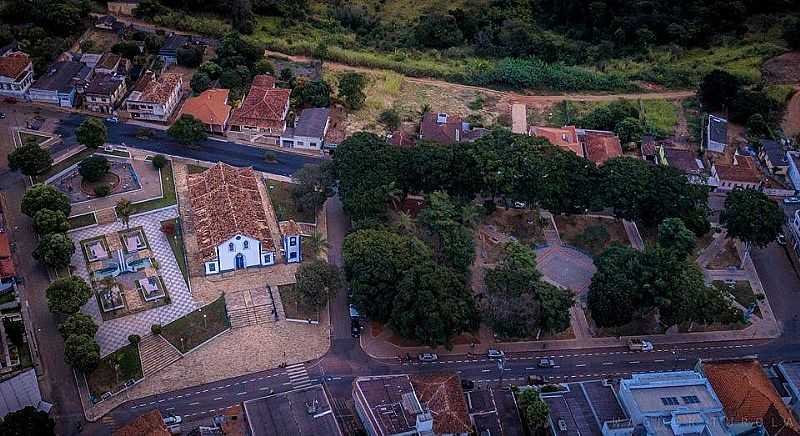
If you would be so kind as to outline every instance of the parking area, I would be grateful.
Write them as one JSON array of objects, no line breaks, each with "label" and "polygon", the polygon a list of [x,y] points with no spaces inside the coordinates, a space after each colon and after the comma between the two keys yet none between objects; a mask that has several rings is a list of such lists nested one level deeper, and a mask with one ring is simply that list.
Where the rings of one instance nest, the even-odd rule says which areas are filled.
[{"label": "parking area", "polygon": [[580,383],[573,383],[565,385],[567,390],[555,393],[546,393],[541,396],[549,406],[554,432],[559,436],[584,436],[589,435],[598,436],[602,435],[602,424],[606,421],[626,418],[611,387],[604,385],[599,381]]}]

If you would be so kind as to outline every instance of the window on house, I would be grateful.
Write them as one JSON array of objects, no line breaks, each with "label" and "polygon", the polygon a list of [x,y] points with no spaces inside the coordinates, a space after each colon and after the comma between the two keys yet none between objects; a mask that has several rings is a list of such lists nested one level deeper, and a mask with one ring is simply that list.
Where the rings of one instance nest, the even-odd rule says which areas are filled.
[{"label": "window on house", "polygon": [[216,270],[216,265],[212,263],[213,264],[208,264],[208,268],[209,272],[215,272]]},{"label": "window on house", "polygon": [[249,247],[249,241],[245,240],[243,243],[243,247],[244,249],[248,249]]},{"label": "window on house", "polygon": [[295,246],[296,244],[296,238],[292,237],[293,238],[289,238],[290,244],[290,246]]},{"label": "window on house", "polygon": [[700,402],[698,397],[694,395],[689,395],[691,396],[683,396],[682,399],[685,404],[697,404]]},{"label": "window on house", "polygon": [[318,147],[317,146],[317,143],[313,142],[309,144],[311,145],[310,146],[314,148]]},{"label": "window on house", "polygon": [[228,246],[229,251],[232,252],[234,251],[234,245],[233,243],[229,243]]},{"label": "window on house", "polygon": [[297,254],[296,252],[292,252],[289,257],[291,258],[289,259],[293,259],[297,258]]},{"label": "window on house", "polygon": [[674,405],[679,405],[679,400],[675,397],[661,397],[661,402],[662,400],[663,405],[667,406]]}]

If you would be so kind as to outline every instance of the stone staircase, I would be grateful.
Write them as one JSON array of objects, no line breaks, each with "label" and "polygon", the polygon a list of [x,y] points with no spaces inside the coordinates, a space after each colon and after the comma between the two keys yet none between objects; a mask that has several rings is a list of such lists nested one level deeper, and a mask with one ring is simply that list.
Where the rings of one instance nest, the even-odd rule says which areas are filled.
[{"label": "stone staircase", "polygon": [[139,344],[140,359],[141,359],[144,377],[146,377],[155,373],[178,360],[182,357],[179,351],[170,343],[160,335],[151,335],[143,338]]},{"label": "stone staircase", "polygon": [[108,224],[116,222],[118,218],[114,208],[112,207],[110,208],[102,209],[95,212],[96,221],[99,225]]},{"label": "stone staircase", "polygon": [[239,328],[259,324],[264,324],[276,321],[275,320],[270,310],[269,306],[265,306],[254,306],[241,309],[229,310],[228,314],[232,328]]}]

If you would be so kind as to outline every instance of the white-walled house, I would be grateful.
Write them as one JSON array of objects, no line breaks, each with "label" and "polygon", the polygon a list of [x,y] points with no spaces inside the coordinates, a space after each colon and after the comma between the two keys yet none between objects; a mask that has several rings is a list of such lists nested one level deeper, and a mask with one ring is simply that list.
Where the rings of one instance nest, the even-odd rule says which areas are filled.
[{"label": "white-walled house", "polygon": [[204,266],[205,275],[210,275],[248,268],[275,265],[282,257],[289,263],[302,261],[300,227],[292,221],[279,225],[267,211],[266,205],[269,200],[262,182],[252,168],[237,168],[221,162],[199,174],[188,175],[189,195],[198,247]]},{"label": "white-walled house", "polygon": [[330,110],[327,108],[307,108],[302,111],[296,120],[293,127],[286,127],[280,138],[280,144],[282,147],[303,149],[318,150],[322,149],[329,124],[329,118]]},{"label": "white-walled house", "polygon": [[6,96],[24,100],[27,96],[27,92],[33,82],[33,69],[31,60],[27,55],[21,52],[12,51],[0,57],[0,96]]}]

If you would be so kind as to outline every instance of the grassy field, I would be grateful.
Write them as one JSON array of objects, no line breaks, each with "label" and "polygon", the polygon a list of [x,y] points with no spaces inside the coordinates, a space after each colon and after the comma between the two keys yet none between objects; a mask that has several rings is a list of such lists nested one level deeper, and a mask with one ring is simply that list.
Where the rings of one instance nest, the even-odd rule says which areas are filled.
[{"label": "grassy field", "polygon": [[85,227],[90,225],[97,224],[96,218],[93,212],[88,214],[80,215],[69,218],[69,227],[73,230],[78,228]]},{"label": "grassy field", "polygon": [[162,224],[167,223],[173,223],[175,230],[175,235],[170,237],[171,236],[165,235],[165,236],[169,243],[177,262],[182,275],[187,283],[187,285],[189,281],[187,267],[187,262],[180,223],[178,218],[174,218],[174,219],[163,221]]},{"label": "grassy field", "polygon": [[291,195],[291,184],[284,182],[269,179],[265,182],[267,190],[278,220],[280,221],[289,220],[294,220],[298,222],[313,223],[317,220],[314,211],[308,211],[299,209]]},{"label": "grassy field", "polygon": [[715,281],[711,284],[719,289],[729,292],[739,304],[746,308],[756,303],[757,299],[749,282],[747,281],[737,281],[732,286],[722,281]]},{"label": "grassy field", "polygon": [[160,169],[163,195],[162,198],[132,204],[133,214],[135,214],[158,209],[172,205],[177,204],[177,195],[176,195],[174,178],[171,163],[167,162],[165,166]]},{"label": "grassy field", "polygon": [[229,325],[224,296],[215,301],[182,317],[163,327],[161,335],[179,350],[184,353],[189,351],[227,329]]},{"label": "grassy field", "polygon": [[678,119],[678,109],[675,103],[665,100],[641,100],[641,109],[644,113],[645,122],[648,128],[656,132],[658,136],[671,136]]},{"label": "grassy field", "polygon": [[600,254],[613,243],[618,243],[624,245],[630,245],[627,234],[621,221],[613,219],[605,219],[580,215],[562,216],[558,215],[554,217],[561,239],[566,243],[596,256]]},{"label": "grassy field", "polygon": [[96,369],[86,376],[87,384],[92,395],[99,399],[101,395],[107,392],[116,392],[120,390],[128,380],[140,380],[143,376],[138,347],[130,344],[103,358]]}]

